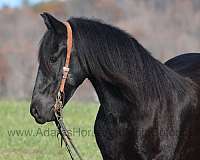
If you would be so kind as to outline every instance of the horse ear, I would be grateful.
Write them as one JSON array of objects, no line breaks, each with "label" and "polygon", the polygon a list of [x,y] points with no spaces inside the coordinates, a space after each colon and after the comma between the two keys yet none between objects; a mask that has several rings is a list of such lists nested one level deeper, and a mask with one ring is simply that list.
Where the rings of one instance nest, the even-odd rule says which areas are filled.
[{"label": "horse ear", "polygon": [[59,34],[61,34],[65,32],[66,28],[64,24],[60,21],[58,20],[50,14],[46,12],[45,12],[41,14],[42,17],[46,26],[49,30],[52,30]]}]

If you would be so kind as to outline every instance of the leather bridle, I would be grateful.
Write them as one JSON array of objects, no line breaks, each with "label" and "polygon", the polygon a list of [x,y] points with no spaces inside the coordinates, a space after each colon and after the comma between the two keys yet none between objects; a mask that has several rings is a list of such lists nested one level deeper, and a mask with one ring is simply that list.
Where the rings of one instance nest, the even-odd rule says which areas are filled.
[{"label": "leather bridle", "polygon": [[69,152],[71,159],[74,160],[74,159],[70,146],[71,145],[77,155],[80,160],[83,160],[74,144],[73,144],[72,140],[69,135],[68,131],[64,125],[63,116],[62,109],[63,111],[64,92],[65,84],[68,77],[69,70],[70,70],[69,66],[71,54],[72,44],[73,39],[72,34],[72,30],[70,25],[69,22],[64,22],[65,25],[67,29],[67,42],[66,57],[65,64],[63,68],[62,80],[61,81],[59,90],[57,95],[56,102],[54,106],[54,111],[56,119],[55,122],[58,129],[59,133],[61,136],[61,142],[64,141],[66,147],[68,152]]},{"label": "leather bridle", "polygon": [[66,25],[67,31],[67,50],[65,64],[63,68],[63,75],[60,86],[60,92],[63,93],[64,93],[64,89],[66,80],[68,75],[69,69],[70,57],[71,57],[72,41],[73,40],[72,37],[73,39],[72,34],[72,30],[70,25],[69,22],[65,22],[64,24]]}]

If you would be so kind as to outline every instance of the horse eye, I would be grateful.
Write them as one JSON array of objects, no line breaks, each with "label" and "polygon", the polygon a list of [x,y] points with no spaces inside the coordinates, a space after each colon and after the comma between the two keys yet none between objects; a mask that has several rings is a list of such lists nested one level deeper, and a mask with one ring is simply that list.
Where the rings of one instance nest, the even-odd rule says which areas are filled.
[{"label": "horse eye", "polygon": [[55,63],[57,60],[57,58],[53,56],[51,58],[50,56],[50,61],[51,63]]}]

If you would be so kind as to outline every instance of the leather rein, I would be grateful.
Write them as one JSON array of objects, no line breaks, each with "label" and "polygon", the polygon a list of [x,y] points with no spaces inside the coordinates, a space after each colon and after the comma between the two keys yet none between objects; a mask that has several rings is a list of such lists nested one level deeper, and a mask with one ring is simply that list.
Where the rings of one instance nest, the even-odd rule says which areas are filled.
[{"label": "leather rein", "polygon": [[58,129],[58,131],[61,137],[61,144],[62,146],[62,141],[64,141],[65,145],[70,156],[72,160],[74,160],[73,154],[71,148],[72,147],[74,151],[74,152],[78,157],[81,160],[83,160],[74,144],[73,144],[72,140],[69,135],[68,131],[65,126],[63,119],[63,111],[64,89],[65,85],[68,75],[70,69],[69,68],[70,59],[71,55],[72,43],[73,38],[72,35],[72,30],[70,25],[69,22],[64,22],[65,26],[66,24],[67,32],[67,49],[65,64],[63,68],[62,80],[61,81],[59,90],[57,95],[56,102],[54,106],[54,110],[55,116],[56,118],[55,123]]}]

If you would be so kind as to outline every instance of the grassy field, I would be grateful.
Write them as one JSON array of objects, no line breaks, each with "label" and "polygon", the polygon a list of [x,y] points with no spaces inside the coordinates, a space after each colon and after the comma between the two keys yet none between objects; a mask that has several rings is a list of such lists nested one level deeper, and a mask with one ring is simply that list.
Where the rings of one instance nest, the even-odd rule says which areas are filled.
[{"label": "grassy field", "polygon": [[[29,102],[0,101],[0,160],[59,160],[70,159],[64,148],[60,148],[60,143],[56,136],[56,129],[53,123],[49,123],[42,125],[37,124],[31,116],[29,112]],[[72,136],[74,142],[80,151],[85,160],[100,160],[101,158],[99,150],[96,144],[94,135],[93,131],[93,127],[96,115],[98,108],[97,104],[91,104],[69,103],[65,108],[65,122],[68,127]]]}]

